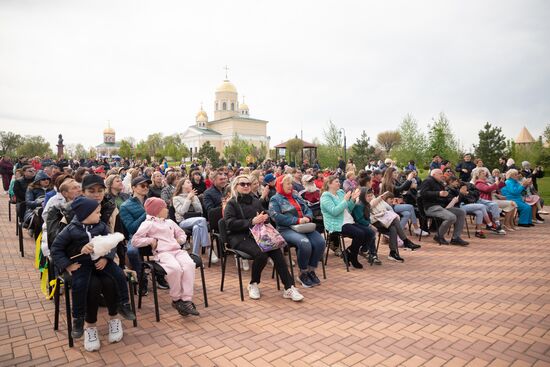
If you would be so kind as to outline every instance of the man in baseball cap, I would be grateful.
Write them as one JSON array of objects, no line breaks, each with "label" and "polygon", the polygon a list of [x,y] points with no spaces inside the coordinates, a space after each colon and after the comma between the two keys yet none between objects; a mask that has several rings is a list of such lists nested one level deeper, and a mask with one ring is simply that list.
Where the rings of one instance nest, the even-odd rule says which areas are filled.
[{"label": "man in baseball cap", "polygon": [[106,186],[105,186],[103,178],[99,176],[94,174],[95,175],[87,175],[83,177],[82,184],[82,192],[84,196],[90,199],[95,200],[100,204],[103,200]]}]

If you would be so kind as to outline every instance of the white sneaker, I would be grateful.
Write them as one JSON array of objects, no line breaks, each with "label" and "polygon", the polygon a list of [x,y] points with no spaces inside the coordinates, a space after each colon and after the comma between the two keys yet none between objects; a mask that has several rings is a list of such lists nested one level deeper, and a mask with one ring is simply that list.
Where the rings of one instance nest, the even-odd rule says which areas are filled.
[{"label": "white sneaker", "polygon": [[108,324],[109,328],[109,334],[108,339],[109,343],[115,343],[120,341],[123,337],[123,332],[122,323],[120,319],[111,319],[113,320],[109,320]]},{"label": "white sneaker", "polygon": [[84,346],[86,351],[91,352],[96,351],[100,349],[100,342],[97,329],[96,327],[89,327],[84,329]]},{"label": "white sneaker", "polygon": [[537,224],[544,224],[545,222],[539,220],[535,220],[534,223]]},{"label": "white sneaker", "polygon": [[249,261],[247,260],[242,260],[242,264],[243,264],[242,268],[244,271],[248,271],[249,269]]},{"label": "white sneaker", "polygon": [[248,286],[249,298],[256,300],[260,299],[261,295],[260,294],[260,290],[257,283],[250,283]]},{"label": "white sneaker", "polygon": [[544,215],[548,215],[549,213],[549,212],[545,210],[542,210],[538,211],[538,213]]},{"label": "white sneaker", "polygon": [[422,233],[422,236],[429,236],[429,233],[420,229],[421,228],[418,228],[413,231],[414,234],[419,235]]},{"label": "white sneaker", "polygon": [[290,287],[290,288],[283,291],[283,298],[289,299],[289,298],[296,302],[302,301],[304,298],[304,296],[299,293],[298,289],[297,289],[293,286]]},{"label": "white sneaker", "polygon": [[211,263],[214,264],[216,264],[219,260],[219,259],[216,254],[214,250],[210,250],[212,251],[211,259]]}]

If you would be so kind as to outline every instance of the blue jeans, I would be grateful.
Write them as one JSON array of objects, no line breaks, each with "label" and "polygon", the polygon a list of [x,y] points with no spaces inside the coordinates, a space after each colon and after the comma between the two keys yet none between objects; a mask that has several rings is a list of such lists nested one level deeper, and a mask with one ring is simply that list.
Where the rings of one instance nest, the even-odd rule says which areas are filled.
[{"label": "blue jeans", "polygon": [[411,220],[412,224],[416,224],[417,220],[414,208],[412,205],[408,204],[398,204],[393,207],[393,210],[401,216],[400,223],[402,227],[402,228],[406,228],[407,222],[408,224],[409,219]]},{"label": "blue jeans", "polygon": [[115,264],[112,260],[108,259],[107,263],[104,269],[100,271],[95,269],[95,264],[88,255],[77,262],[81,264],[80,268],[72,272],[72,295],[73,299],[72,312],[74,318],[81,318],[85,316],[86,312],[87,299],[88,289],[92,272],[97,271],[110,277],[115,285],[118,297],[117,301],[126,305],[129,301],[129,295],[125,276],[121,268]]},{"label": "blue jeans", "polygon": [[322,235],[316,231],[309,233],[299,233],[289,228],[282,228],[278,230],[287,243],[297,246],[297,256],[299,268],[302,270],[307,270],[308,268],[316,268],[323,255],[325,247],[325,241]]},{"label": "blue jeans", "polygon": [[139,255],[139,251],[138,248],[134,247],[131,242],[131,238],[127,244],[127,252],[126,254],[133,270],[136,271],[138,279],[141,279],[141,271],[142,263]]},{"label": "blue jeans", "polygon": [[477,202],[478,204],[482,204],[486,207],[487,213],[488,211],[491,215],[492,219],[495,223],[500,221],[500,217],[501,209],[499,208],[497,203],[492,201],[483,199],[479,199]]},{"label": "blue jeans", "polygon": [[180,222],[179,225],[182,229],[188,229],[192,228],[193,250],[193,254],[200,255],[200,251],[201,247],[209,247],[209,234],[207,220],[203,217],[191,217]]},{"label": "blue jeans", "polygon": [[366,239],[365,237],[366,242],[361,246],[361,251],[366,252],[367,252],[372,255],[377,255],[376,246],[376,234],[373,229],[372,230],[370,226],[366,226],[359,224],[363,228],[365,235],[366,233]]},{"label": "blue jeans", "polygon": [[476,217],[476,225],[481,225],[483,222],[484,218],[487,214],[487,210],[485,205],[481,204],[461,204],[460,207],[461,208],[465,210],[467,214],[474,214]]}]

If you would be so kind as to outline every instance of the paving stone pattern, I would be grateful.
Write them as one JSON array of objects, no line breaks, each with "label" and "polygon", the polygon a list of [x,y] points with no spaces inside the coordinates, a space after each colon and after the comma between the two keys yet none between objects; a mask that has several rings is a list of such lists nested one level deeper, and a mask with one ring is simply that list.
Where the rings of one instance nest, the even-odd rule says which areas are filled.
[{"label": "paving stone pattern", "polygon": [[[100,309],[99,327],[102,344],[100,352],[84,352],[82,339],[76,341],[73,348],[68,347],[63,305],[59,331],[53,331],[53,302],[46,300],[40,292],[38,274],[33,267],[33,242],[25,232],[25,258],[19,255],[14,221],[8,222],[7,199],[0,201],[0,365],[5,366],[103,366],[347,366],[550,366],[550,223],[502,236],[490,235],[488,239],[471,239],[470,247],[439,246],[430,239],[422,240],[422,250],[403,253],[405,264],[387,261],[388,246],[382,243],[380,252],[384,265],[346,272],[343,262],[331,254],[327,268],[328,279],[319,287],[301,290],[306,298],[301,304],[283,298],[271,277],[271,266],[266,267],[261,285],[262,299],[240,301],[235,263],[229,260],[224,293],[219,291],[221,274],[219,263],[206,272],[210,308],[204,309],[198,270],[195,301],[202,316],[182,318],[171,306],[168,292],[160,289],[161,321],[155,323],[152,293],[144,299],[144,307],[138,312],[139,326],[134,329],[130,322],[124,321],[124,337],[121,343],[108,345],[106,310]],[[250,275],[245,271],[245,284]]]}]

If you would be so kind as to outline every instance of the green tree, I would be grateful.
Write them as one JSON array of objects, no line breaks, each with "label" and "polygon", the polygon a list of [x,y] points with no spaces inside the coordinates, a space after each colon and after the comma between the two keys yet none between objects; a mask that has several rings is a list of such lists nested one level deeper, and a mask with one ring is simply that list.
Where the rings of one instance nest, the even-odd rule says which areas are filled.
[{"label": "green tree", "polygon": [[246,157],[250,152],[250,144],[246,140],[242,139],[235,133],[231,141],[231,144],[224,148],[224,157],[229,161],[234,162],[238,162],[242,163],[245,161]]},{"label": "green tree", "polygon": [[358,169],[362,169],[366,166],[368,162],[374,155],[375,149],[370,143],[370,139],[364,130],[363,130],[360,136],[352,146],[351,149],[352,152],[351,156]]},{"label": "green tree", "polygon": [[23,141],[23,137],[21,135],[10,132],[0,131],[0,155],[5,155],[13,157],[17,156],[16,155],[16,151],[17,147],[21,145]]},{"label": "green tree", "polygon": [[323,135],[325,142],[326,145],[333,147],[337,147],[341,148],[343,145],[343,139],[340,133],[340,129],[331,121],[329,121],[329,125],[327,130],[323,130]]},{"label": "green tree", "polygon": [[140,140],[137,144],[135,150],[135,154],[138,159],[145,159],[149,160],[151,156],[149,154],[149,148],[145,140]]},{"label": "green tree", "polygon": [[302,150],[304,145],[302,140],[300,140],[297,136],[294,138],[289,140],[286,145],[286,151],[288,152],[289,158],[289,162],[294,162],[297,166],[301,164],[301,162],[297,162],[297,158],[301,157],[301,153],[300,155],[298,155]]},{"label": "green tree", "polygon": [[120,143],[119,154],[121,157],[126,158],[133,158],[132,145],[128,141],[123,139]]},{"label": "green tree", "polygon": [[457,163],[459,159],[460,155],[457,141],[451,129],[449,120],[443,112],[441,112],[437,120],[433,119],[431,124],[429,124],[428,139],[428,152],[430,157],[436,154],[453,163]]},{"label": "green tree", "polygon": [[187,157],[189,154],[189,150],[186,145],[182,142],[181,135],[177,134],[167,136],[162,139],[162,148],[160,152],[154,155],[160,159],[163,156],[168,156],[178,161],[183,157]]},{"label": "green tree", "polygon": [[482,130],[478,132],[479,140],[478,145],[474,145],[475,155],[483,160],[485,167],[494,168],[498,166],[498,161],[501,156],[503,156],[506,150],[506,138],[502,133],[502,129],[499,127],[494,127],[487,121]]},{"label": "green tree", "polygon": [[340,129],[331,121],[329,121],[328,128],[327,130],[323,130],[324,143],[320,143],[318,139],[314,139],[315,143],[318,147],[317,151],[318,155],[317,159],[322,167],[336,167],[338,161],[338,157],[343,155],[343,138],[340,133]]},{"label": "green tree", "polygon": [[550,124],[547,124],[543,133],[544,141],[545,143],[550,144]]},{"label": "green tree", "polygon": [[407,114],[404,118],[398,129],[401,136],[401,141],[399,145],[395,147],[392,152],[392,156],[399,164],[404,165],[410,160],[414,160],[418,167],[423,167],[428,162],[426,150],[427,150],[426,137],[423,132],[419,129],[417,121],[411,114]]},{"label": "green tree", "polygon": [[199,150],[198,155],[198,159],[202,161],[204,161],[209,160],[213,167],[215,168],[219,167],[220,163],[220,153],[211,145],[210,141],[206,141],[201,147]]},{"label": "green tree", "polygon": [[377,136],[377,143],[383,148],[385,152],[389,154],[393,147],[397,146],[401,141],[401,136],[399,132],[400,131],[386,131],[379,133]]},{"label": "green tree", "polygon": [[93,158],[92,159],[97,157],[98,155],[98,153],[95,147],[89,147],[89,158]]},{"label": "green tree", "polygon": [[22,156],[31,157],[36,156],[53,155],[50,145],[42,136],[36,135],[38,136],[25,136],[22,141],[22,143],[16,150],[18,156]]},{"label": "green tree", "polygon": [[160,133],[149,134],[146,140],[146,142],[148,150],[148,157],[154,157],[158,159],[162,158],[163,154],[164,142],[163,135],[164,134]]},{"label": "green tree", "polygon": [[75,145],[74,152],[74,157],[80,159],[85,159],[89,158],[89,153],[84,147],[82,144],[79,143]]}]

